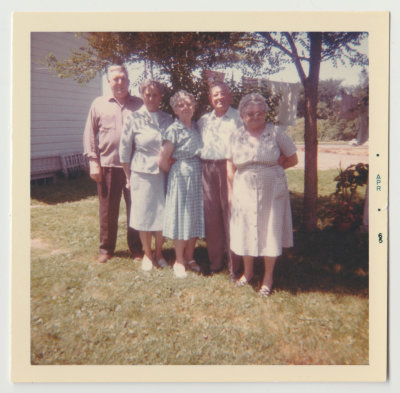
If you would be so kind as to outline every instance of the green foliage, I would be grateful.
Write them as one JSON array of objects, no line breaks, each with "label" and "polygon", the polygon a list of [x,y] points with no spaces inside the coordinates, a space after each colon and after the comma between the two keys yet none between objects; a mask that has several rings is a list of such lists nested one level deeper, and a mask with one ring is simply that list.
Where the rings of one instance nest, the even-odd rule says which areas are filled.
[{"label": "green foliage", "polygon": [[209,68],[216,64],[232,64],[240,59],[240,54],[246,49],[239,41],[240,34],[234,33],[212,32],[94,32],[85,34],[89,45],[73,51],[69,59],[58,59],[52,54],[48,55],[44,61],[47,66],[61,77],[72,77],[80,83],[86,83],[98,73],[106,71],[107,67],[112,64],[134,63],[145,61],[152,70],[153,64],[161,80],[176,88],[178,87],[192,92],[197,78],[192,79],[196,70]]},{"label": "green foliage", "polygon": [[368,178],[369,166],[368,164],[358,163],[358,164],[349,166],[343,171],[340,167],[339,174],[335,177],[336,185],[336,191],[331,195],[335,202],[335,206],[333,206],[331,211],[336,224],[348,223],[351,226],[360,226],[362,215],[362,211],[357,212],[354,201],[357,193],[358,188],[367,184]]},{"label": "green foliage", "polygon": [[[357,119],[355,120],[338,119],[334,117],[326,120],[317,120],[318,128],[318,140],[321,142],[336,142],[349,141],[357,137],[357,131],[356,127],[357,123]],[[293,125],[287,128],[287,133],[290,135],[294,142],[300,143],[304,143],[304,119],[297,119]]]},{"label": "green foliage", "polygon": [[[69,59],[58,60],[51,54],[45,60],[45,64],[61,77],[74,77],[78,82],[83,83],[105,68],[108,64],[115,63],[144,61],[151,66],[156,65],[160,78],[173,90],[183,88],[195,94],[201,104],[206,101],[201,88],[198,73],[217,65],[222,66],[238,65],[247,76],[269,75],[277,72],[289,63],[294,63],[298,72],[301,83],[307,87],[305,105],[306,118],[310,120],[305,131],[307,145],[317,137],[316,118],[316,105],[318,93],[319,71],[321,61],[332,61],[335,66],[339,62],[345,63],[367,65],[368,57],[358,52],[357,48],[368,33],[357,32],[217,32],[114,32],[110,33],[87,33],[89,46],[74,52]],[[316,211],[315,202],[317,179],[316,169],[307,172],[306,182],[304,214],[307,218],[306,227],[310,231],[316,228]],[[316,160],[312,149],[306,149],[308,162]],[[304,63],[308,63],[308,76],[305,71]],[[201,114],[202,106],[197,109],[197,117]],[[325,106],[323,113],[329,111]]]}]

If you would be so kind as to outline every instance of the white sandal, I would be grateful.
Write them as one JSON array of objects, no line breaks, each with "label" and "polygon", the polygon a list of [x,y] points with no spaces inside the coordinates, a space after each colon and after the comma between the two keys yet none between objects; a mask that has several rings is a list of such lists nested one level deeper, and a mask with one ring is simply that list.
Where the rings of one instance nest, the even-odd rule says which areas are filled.
[{"label": "white sandal", "polygon": [[237,280],[235,284],[238,287],[243,287],[250,283],[249,282],[245,276],[243,274],[240,278],[240,279]]},{"label": "white sandal", "polygon": [[265,297],[269,297],[271,295],[272,291],[273,290],[265,285],[262,285],[259,291],[258,292],[260,296]]}]

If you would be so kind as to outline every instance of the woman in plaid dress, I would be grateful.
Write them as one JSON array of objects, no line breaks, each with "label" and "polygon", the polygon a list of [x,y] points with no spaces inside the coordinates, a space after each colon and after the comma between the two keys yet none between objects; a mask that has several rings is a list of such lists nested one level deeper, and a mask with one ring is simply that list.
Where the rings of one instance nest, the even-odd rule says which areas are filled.
[{"label": "woman in plaid dress", "polygon": [[231,157],[228,168],[228,177],[233,184],[230,229],[231,248],[234,253],[243,256],[244,274],[237,282],[238,286],[242,286],[248,283],[253,277],[253,257],[264,257],[264,276],[260,291],[260,295],[267,296],[271,293],[273,281],[273,272],[276,259],[282,252],[282,247],[291,247],[293,243],[292,222],[289,193],[284,169],[297,165],[296,147],[291,139],[280,126],[269,124],[265,121],[267,106],[264,98],[259,93],[252,93],[243,97],[239,105],[239,111],[245,126],[241,128],[231,137]]},{"label": "woman in plaid dress", "polygon": [[192,119],[195,109],[195,101],[193,95],[180,89],[170,100],[170,104],[174,112],[178,117],[170,127],[165,132],[163,138],[163,145],[160,157],[160,167],[165,171],[169,171],[163,229],[163,235],[174,240],[176,259],[174,266],[175,275],[182,278],[186,276],[186,268],[200,273],[200,268],[194,260],[194,250],[197,237],[204,237],[204,220],[201,175],[201,162],[199,157],[202,145],[201,137]]}]

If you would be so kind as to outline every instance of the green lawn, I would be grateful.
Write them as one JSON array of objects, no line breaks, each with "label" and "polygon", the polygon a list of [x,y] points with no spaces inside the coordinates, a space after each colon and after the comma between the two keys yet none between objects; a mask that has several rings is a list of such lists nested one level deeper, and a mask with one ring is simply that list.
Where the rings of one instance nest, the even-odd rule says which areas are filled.
[{"label": "green lawn", "polygon": [[[68,181],[60,180],[55,185],[32,186],[31,231],[32,242],[31,259],[31,364],[49,365],[54,364],[118,365],[151,364],[157,365],[272,364],[368,364],[368,235],[356,231],[341,233],[334,229],[326,213],[331,203],[329,196],[335,189],[336,170],[319,172],[319,230],[311,234],[303,233],[301,223],[303,184],[303,170],[291,170],[287,172],[292,201],[295,245],[278,260],[275,272],[275,291],[269,299],[260,298],[256,292],[262,275],[262,264],[256,268],[257,275],[253,287],[237,288],[232,284],[226,272],[210,277],[189,273],[185,280],[175,279],[171,268],[141,272],[139,260],[130,260],[125,239],[126,219],[122,208],[116,255],[106,265],[96,263],[98,244],[98,208],[95,184],[85,177]],[[201,266],[206,263],[205,242],[199,241],[196,256]],[[165,257],[172,266],[174,258],[172,243],[168,241],[165,245]],[[358,208],[361,209],[365,190],[361,188]]]}]

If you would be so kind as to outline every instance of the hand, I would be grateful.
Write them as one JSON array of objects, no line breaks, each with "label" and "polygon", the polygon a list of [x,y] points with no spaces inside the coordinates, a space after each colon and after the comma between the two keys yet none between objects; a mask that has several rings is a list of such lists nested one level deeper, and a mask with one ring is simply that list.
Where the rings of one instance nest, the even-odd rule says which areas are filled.
[{"label": "hand", "polygon": [[90,175],[91,179],[98,183],[100,183],[102,179],[101,168],[98,162],[94,161],[95,160],[91,160],[89,161]]},{"label": "hand", "polygon": [[280,155],[280,156],[277,161],[278,165],[283,166],[281,167],[285,168],[285,164],[286,158],[284,155]]},{"label": "hand", "polygon": [[129,191],[130,187],[130,182],[129,178],[127,178],[126,185],[125,184],[126,189],[128,189]]},{"label": "hand", "polygon": [[97,172],[99,173],[90,173],[90,175],[91,179],[98,183],[100,183],[102,179],[101,172]]}]

